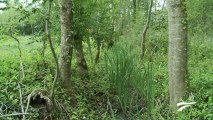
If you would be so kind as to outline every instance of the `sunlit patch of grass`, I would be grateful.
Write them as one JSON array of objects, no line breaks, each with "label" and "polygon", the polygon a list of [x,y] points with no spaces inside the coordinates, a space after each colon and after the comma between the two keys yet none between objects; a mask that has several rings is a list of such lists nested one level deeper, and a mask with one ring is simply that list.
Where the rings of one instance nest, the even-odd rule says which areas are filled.
[{"label": "sunlit patch of grass", "polygon": [[[0,42],[0,60],[2,67],[0,68],[1,70],[6,72],[5,68],[14,68],[19,67],[20,58],[20,54],[18,48],[18,42],[12,38],[8,36],[4,36],[4,40],[3,38]],[[36,42],[32,43],[33,44],[28,44],[29,42],[33,42],[33,39],[30,38],[33,36],[20,36],[16,37],[19,39],[20,44],[19,48],[20,47],[22,55],[23,65],[24,63],[24,67],[30,67],[25,65],[27,64],[38,59],[40,59],[41,56],[39,52],[38,51],[41,47],[40,43]],[[15,64],[18,65],[17,67],[11,65]],[[7,72],[9,72],[8,70]]]},{"label": "sunlit patch of grass", "polygon": [[[0,41],[0,58],[8,58],[16,56],[19,56],[18,47],[18,45],[17,40],[16,42],[13,38],[6,36]],[[42,45],[42,43],[37,40],[32,38],[32,36],[18,36],[17,38],[21,41],[19,41],[20,43],[20,47],[22,51],[23,56],[28,56],[31,51],[40,49]]]}]

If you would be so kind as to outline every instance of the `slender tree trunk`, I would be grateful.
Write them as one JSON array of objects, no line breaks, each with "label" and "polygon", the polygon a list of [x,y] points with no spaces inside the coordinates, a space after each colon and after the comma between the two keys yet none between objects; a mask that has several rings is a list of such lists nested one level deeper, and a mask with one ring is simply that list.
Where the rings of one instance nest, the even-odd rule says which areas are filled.
[{"label": "slender tree trunk", "polygon": [[185,0],[167,0],[168,13],[168,17],[169,37],[169,42],[168,59],[169,79],[169,88],[170,100],[170,104],[171,108],[176,109],[176,104],[181,101],[181,100],[185,94],[186,90],[186,85],[187,65],[187,30],[186,13]]},{"label": "slender tree trunk", "polygon": [[21,23],[21,26],[22,36],[25,36],[25,28],[23,27],[25,27],[23,23]]},{"label": "slender tree trunk", "polygon": [[[57,55],[53,46],[53,44],[50,31],[49,29],[50,27],[49,23],[50,24],[51,9],[52,1],[50,0],[48,2],[48,7],[46,19],[45,24],[46,22],[45,30],[47,38],[48,39],[50,48],[55,62],[56,68],[56,69],[53,82],[51,90],[50,96],[52,100],[52,101],[54,101],[55,97],[54,99],[55,95],[55,87],[57,80],[58,82],[59,74],[59,67]],[[53,105],[55,108],[55,103],[53,102]],[[33,27],[32,28],[33,30]]]},{"label": "slender tree trunk", "polygon": [[62,81],[63,79],[64,85],[65,87],[69,88],[70,83],[71,71],[71,63],[73,48],[73,40],[71,34],[72,16],[72,0],[60,0],[60,11],[61,29],[61,45],[59,61],[60,71]]},{"label": "slender tree trunk", "polygon": [[86,61],[84,55],[82,41],[83,37],[78,35],[79,36],[75,37],[75,48],[76,52],[77,66],[78,73],[81,77],[82,79],[86,77],[88,77],[88,69]]},{"label": "slender tree trunk", "polygon": [[95,60],[96,65],[99,61],[100,54],[101,46],[101,42],[100,38],[97,38],[96,42],[97,40],[97,52]]},{"label": "slender tree trunk", "polygon": [[133,21],[136,22],[137,14],[137,0],[133,0],[133,18],[134,16]]},{"label": "slender tree trunk", "polygon": [[149,9],[148,10],[148,14],[146,22],[144,29],[142,33],[141,49],[141,59],[142,61],[145,53],[145,47],[146,35],[149,25],[151,17],[151,11],[153,3],[153,0],[150,0]]},{"label": "slender tree trunk", "polygon": [[90,55],[91,64],[93,64],[93,62],[94,64],[92,51],[91,47],[90,38],[88,38],[87,41],[88,46],[88,50]]},{"label": "slender tree trunk", "polygon": [[42,45],[42,50],[41,55],[44,61],[45,57],[45,51],[47,46],[46,43],[46,36],[44,35],[43,34],[41,39],[43,44]]},{"label": "slender tree trunk", "polygon": [[115,15],[114,10],[115,12],[114,8],[114,5],[113,0],[110,0],[110,9],[112,20],[111,33],[110,40],[109,38],[108,44],[108,48],[111,48],[112,47],[114,43],[113,40],[117,39],[115,37],[115,18],[114,20],[115,16],[113,15]]},{"label": "slender tree trunk", "polygon": [[34,32],[34,25],[31,23],[30,22],[31,28],[31,33],[33,36]]},{"label": "slender tree trunk", "polygon": [[161,10],[163,10],[166,2],[166,0],[164,0],[163,3]]},{"label": "slender tree trunk", "polygon": [[11,36],[14,34],[14,28],[12,27],[10,27],[10,30],[11,34],[10,32]]}]

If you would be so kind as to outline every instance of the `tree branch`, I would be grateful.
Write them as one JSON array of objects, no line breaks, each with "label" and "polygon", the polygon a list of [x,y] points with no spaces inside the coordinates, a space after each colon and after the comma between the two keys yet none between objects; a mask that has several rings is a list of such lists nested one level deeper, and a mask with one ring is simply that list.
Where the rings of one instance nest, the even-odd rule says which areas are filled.
[{"label": "tree branch", "polygon": [[29,113],[13,113],[15,114],[11,114],[1,115],[0,118],[7,117],[15,116],[24,115],[29,115]]}]

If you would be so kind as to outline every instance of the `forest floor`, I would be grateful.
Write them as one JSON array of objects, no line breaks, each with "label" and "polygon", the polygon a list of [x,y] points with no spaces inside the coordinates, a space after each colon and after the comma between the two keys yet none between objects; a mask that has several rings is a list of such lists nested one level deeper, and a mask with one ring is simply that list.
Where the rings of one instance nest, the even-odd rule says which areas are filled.
[{"label": "forest floor", "polygon": [[[113,116],[112,111],[122,119],[126,116],[120,115],[119,104],[116,100],[116,95],[112,94],[108,90],[108,84],[105,77],[104,72],[102,72],[103,65],[101,63],[96,66],[90,65],[90,72],[91,76],[89,81],[84,81],[80,80],[75,73],[75,66],[74,64],[72,80],[74,78],[77,91],[77,95],[76,97],[78,101],[76,109],[71,109],[68,107],[69,101],[65,100],[67,96],[60,94],[64,91],[58,91],[57,95],[58,101],[67,109],[67,111],[72,113],[69,117],[73,119],[111,119]],[[194,40],[190,42],[189,48],[188,71],[189,74],[188,79],[190,81],[190,90],[191,92],[189,97],[187,97],[189,102],[195,101],[196,104],[181,114],[188,118],[206,118],[210,119],[213,118],[212,110],[213,110],[213,61],[213,43],[209,41],[203,41],[201,42]],[[21,47],[24,66],[26,76],[23,82],[23,87],[24,91],[23,95],[26,103],[27,96],[32,90],[37,88],[48,89],[51,87],[51,83],[54,72],[54,64],[53,59],[49,50],[46,50],[45,57],[47,64],[42,64],[43,59],[41,55],[41,50],[42,42],[38,42],[39,40],[34,39],[30,36],[20,36],[20,47]],[[11,38],[1,39],[0,50],[0,92],[1,90],[0,99],[0,110],[3,110],[2,105],[6,106],[6,111],[0,111],[0,115],[12,113],[15,111],[19,111],[19,101],[18,97],[19,95],[16,83],[19,73],[19,56],[17,46],[17,42]],[[164,53],[158,53],[153,57],[154,68],[153,66],[154,71],[155,91],[155,106],[154,110],[157,117],[160,113],[165,118],[170,118],[167,114],[168,104],[168,90],[167,55]],[[29,112],[35,111],[35,109],[30,109]],[[65,112],[62,109],[61,112]]]}]

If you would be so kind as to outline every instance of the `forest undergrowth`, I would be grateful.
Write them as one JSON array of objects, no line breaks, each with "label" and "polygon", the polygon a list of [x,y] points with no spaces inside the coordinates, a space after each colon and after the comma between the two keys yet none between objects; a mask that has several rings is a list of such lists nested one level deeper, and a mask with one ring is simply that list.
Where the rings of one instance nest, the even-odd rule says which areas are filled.
[{"label": "forest undergrowth", "polygon": [[[76,72],[76,65],[74,59],[72,71],[72,79],[75,85],[77,103],[75,107],[70,107],[71,105],[70,97],[67,96],[62,88],[57,87],[56,97],[57,105],[57,118],[77,120],[82,119],[88,120],[93,119],[163,119],[161,120],[173,119],[186,120],[186,118],[190,120],[194,119],[203,120],[211,120],[213,117],[213,91],[212,87],[213,83],[213,66],[212,68],[213,61],[213,43],[206,40],[201,41],[197,36],[191,37],[189,41],[188,78],[190,82],[190,92],[186,98],[186,102],[196,102],[196,104],[178,113],[178,115],[174,116],[170,113],[168,104],[169,100],[168,91],[167,54],[167,49],[160,46],[168,46],[163,44],[167,44],[166,42],[158,43],[154,42],[155,38],[149,38],[148,46],[152,46],[147,51],[144,62],[139,60],[139,50],[135,49],[137,45],[137,37],[131,36],[135,41],[127,37],[122,38],[109,50],[105,52],[103,47],[103,52],[101,55],[101,62],[97,64],[93,64],[88,60],[89,71],[90,75],[90,79],[80,79]],[[22,44],[21,48],[22,52],[24,71],[25,76],[20,85],[22,90],[23,107],[28,109],[26,117],[29,119],[36,119],[38,116],[39,110],[32,105],[28,106],[29,96],[34,90],[42,90],[48,93],[49,88],[51,87],[55,68],[52,56],[49,50],[46,50],[45,55],[42,57],[42,47],[37,47],[40,42],[35,42],[29,37],[20,37]],[[17,81],[20,77],[20,63],[17,46],[16,42],[9,38],[4,37],[4,41],[0,46],[0,109],[0,116],[8,115],[8,117],[4,117],[4,119],[18,119],[17,116],[13,117],[14,114],[21,112],[20,106],[20,88]],[[96,51],[94,47],[92,51]]]}]

